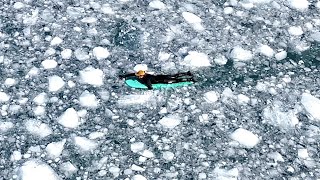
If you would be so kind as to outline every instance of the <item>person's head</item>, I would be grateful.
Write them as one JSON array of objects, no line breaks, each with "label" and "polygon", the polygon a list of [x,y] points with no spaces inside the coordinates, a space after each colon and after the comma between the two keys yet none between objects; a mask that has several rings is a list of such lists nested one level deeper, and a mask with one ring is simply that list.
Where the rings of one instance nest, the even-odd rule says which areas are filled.
[{"label": "person's head", "polygon": [[145,76],[146,72],[142,70],[137,71],[135,74],[138,78],[143,78]]}]

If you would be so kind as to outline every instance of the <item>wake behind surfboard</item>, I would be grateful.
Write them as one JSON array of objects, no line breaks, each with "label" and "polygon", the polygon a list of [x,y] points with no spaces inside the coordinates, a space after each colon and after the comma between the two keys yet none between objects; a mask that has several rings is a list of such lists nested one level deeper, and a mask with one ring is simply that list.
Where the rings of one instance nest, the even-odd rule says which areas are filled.
[{"label": "wake behind surfboard", "polygon": [[[183,86],[187,86],[192,84],[195,82],[189,81],[185,81],[187,82],[170,83],[167,84],[161,83],[154,84],[152,85],[153,89],[171,88],[174,88]],[[133,88],[140,89],[148,89],[147,86],[141,83],[137,80],[133,79],[128,79],[124,81],[126,82],[125,83],[129,86]]]}]

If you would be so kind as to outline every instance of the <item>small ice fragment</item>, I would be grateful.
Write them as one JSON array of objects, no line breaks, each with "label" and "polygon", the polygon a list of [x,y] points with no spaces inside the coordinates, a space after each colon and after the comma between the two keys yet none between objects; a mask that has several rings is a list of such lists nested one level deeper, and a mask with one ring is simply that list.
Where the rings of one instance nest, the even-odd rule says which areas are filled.
[{"label": "small ice fragment", "polygon": [[131,166],[131,169],[134,171],[138,171],[142,172],[146,170],[145,169],[141,167],[134,164]]},{"label": "small ice fragment", "polygon": [[12,86],[16,84],[16,80],[12,78],[7,78],[4,83],[5,85],[9,87]]},{"label": "small ice fragment", "polygon": [[234,10],[233,9],[232,7],[225,7],[224,10],[224,14],[232,14]]},{"label": "small ice fragment", "polygon": [[75,56],[78,60],[83,61],[88,60],[90,57],[88,53],[89,52],[87,52],[83,49],[81,48],[79,48],[75,50],[74,53]]},{"label": "small ice fragment", "polygon": [[4,92],[0,92],[0,104],[1,102],[5,102],[9,101],[10,97],[9,95],[8,95]]},{"label": "small ice fragment", "polygon": [[167,8],[166,7],[166,5],[162,2],[158,0],[154,0],[149,3],[149,7],[153,8],[154,9],[159,9],[159,10]]},{"label": "small ice fragment", "polygon": [[169,59],[171,55],[169,53],[163,52],[159,52],[158,57],[159,60],[161,61],[165,61]]},{"label": "small ice fragment", "polygon": [[33,111],[36,116],[41,116],[45,115],[45,111],[46,113],[45,108],[46,107],[40,106],[36,106],[33,110]]},{"label": "small ice fragment", "polygon": [[112,175],[113,173],[114,178],[115,177],[119,176],[120,172],[120,168],[113,166],[112,165],[109,169],[109,171]]},{"label": "small ice fragment", "polygon": [[236,46],[238,47],[234,47],[230,54],[230,57],[235,61],[248,61],[254,58],[253,57],[253,56],[251,51],[243,49],[242,47]]},{"label": "small ice fragment", "polygon": [[225,169],[221,169],[218,167],[216,167],[213,171],[215,179],[228,180],[237,180],[239,175],[239,170],[237,168],[229,169],[231,170]]},{"label": "small ice fragment", "polygon": [[6,121],[0,121],[0,134],[3,133],[7,132],[9,130],[14,127],[14,124],[12,122]]},{"label": "small ice fragment", "polygon": [[148,179],[143,176],[139,174],[136,175],[135,174],[132,178],[132,180],[146,180]]},{"label": "small ice fragment", "polygon": [[114,12],[110,6],[109,4],[103,4],[100,10],[101,10],[102,13],[107,14],[114,14]]},{"label": "small ice fragment", "polygon": [[318,1],[315,6],[319,9],[320,9],[320,1]]},{"label": "small ice fragment", "polygon": [[41,138],[43,138],[51,134],[52,134],[52,130],[47,124],[40,122],[42,121],[36,120],[27,120],[25,123],[26,130],[33,135],[37,136]]},{"label": "small ice fragment", "polygon": [[72,55],[72,50],[70,49],[65,49],[61,51],[61,55],[62,59],[70,59]]},{"label": "small ice fragment", "polygon": [[52,168],[48,165],[40,161],[36,160],[31,160],[26,162],[25,162],[22,167],[19,168],[19,170],[18,179],[25,180],[59,180],[61,179]]},{"label": "small ice fragment", "polygon": [[48,78],[49,84],[48,88],[50,92],[55,92],[60,90],[65,84],[65,83],[62,78],[56,75],[54,75],[49,77]]},{"label": "small ice fragment", "polygon": [[287,52],[285,51],[280,51],[279,53],[275,54],[276,61],[277,60],[279,61],[285,59],[287,56]]},{"label": "small ice fragment", "polygon": [[210,61],[207,55],[206,54],[194,51],[189,51],[187,56],[184,59],[181,64],[186,66],[195,67],[202,67],[211,66]]},{"label": "small ice fragment", "polygon": [[[312,34],[311,33],[311,38],[315,41],[320,42],[320,32],[318,32],[320,31],[316,32]],[[320,0],[319,3],[320,5]]]},{"label": "small ice fragment", "polygon": [[64,162],[66,163],[62,163],[60,166],[60,170],[64,172],[63,173],[67,176],[69,176],[75,173],[75,171],[76,173],[78,169],[71,163],[69,162]]},{"label": "small ice fragment", "polygon": [[249,103],[250,99],[248,96],[241,94],[240,93],[237,97],[239,105],[240,104],[245,104]]},{"label": "small ice fragment", "polygon": [[90,24],[93,23],[97,22],[97,18],[93,17],[86,17],[82,19],[81,22]]},{"label": "small ice fragment", "polygon": [[200,173],[199,172],[198,179],[207,179],[207,177],[206,173]]},{"label": "small ice fragment", "polygon": [[75,136],[73,139],[76,146],[80,148],[83,151],[91,151],[97,148],[98,144],[96,142],[85,137]]},{"label": "small ice fragment", "polygon": [[303,105],[305,109],[315,120],[320,121],[320,110],[319,112],[320,106],[320,99],[317,98],[308,93],[303,93],[302,96],[301,100],[301,104]]},{"label": "small ice fragment", "polygon": [[21,2],[15,2],[13,6],[15,10],[16,9],[21,9],[25,7],[25,6],[26,5]]},{"label": "small ice fragment", "polygon": [[142,95],[136,94],[126,95],[122,97],[121,96],[119,100],[118,101],[119,105],[132,105],[141,104],[145,104],[152,99],[152,94],[150,93],[146,93],[148,94],[140,94]]},{"label": "small ice fragment", "polygon": [[43,92],[39,94],[32,100],[38,105],[44,105],[46,103],[47,99],[47,94]]},{"label": "small ice fragment", "polygon": [[301,27],[299,26],[292,26],[288,28],[288,31],[290,35],[295,36],[301,36],[303,33],[303,31]]},{"label": "small ice fragment", "polygon": [[102,132],[94,132],[90,133],[88,137],[90,138],[88,139],[92,139],[92,140],[104,137],[105,134]]},{"label": "small ice fragment", "polygon": [[57,122],[67,128],[75,128],[79,126],[81,124],[80,119],[77,112],[74,108],[69,108],[58,118]]},{"label": "small ice fragment", "polygon": [[290,110],[286,112],[282,112],[281,110],[281,106],[280,106],[276,103],[274,103],[274,105],[270,107],[266,107],[263,111],[263,117],[266,122],[272,125],[282,127],[280,128],[287,129],[294,128],[299,122],[299,121],[294,111],[292,110]]},{"label": "small ice fragment", "polygon": [[289,3],[290,7],[299,11],[304,11],[308,9],[309,4],[308,0],[289,0]]},{"label": "small ice fragment", "polygon": [[183,12],[182,15],[185,20],[190,24],[192,24],[201,23],[202,21],[202,19],[198,16],[192,13],[188,12]]},{"label": "small ice fragment", "polygon": [[95,47],[93,50],[93,54],[96,58],[98,60],[107,59],[105,58],[109,57],[110,53],[109,52],[106,48],[102,47]]},{"label": "small ice fragment", "polygon": [[273,57],[274,53],[274,51],[270,46],[266,45],[261,45],[263,46],[260,46],[259,50],[261,54],[262,54],[268,57]]},{"label": "small ice fragment", "polygon": [[168,115],[170,116],[163,117],[159,122],[159,124],[163,126],[165,128],[172,129],[179,125],[181,122],[180,117],[179,117],[175,115]]},{"label": "small ice fragment", "polygon": [[145,150],[140,154],[143,156],[147,158],[153,158],[154,157],[154,153],[149,150]]},{"label": "small ice fragment", "polygon": [[136,153],[141,151],[144,150],[145,146],[146,145],[142,142],[135,142],[134,144],[133,142],[130,146],[132,152]]},{"label": "small ice fragment", "polygon": [[95,108],[97,107],[99,102],[98,101],[95,95],[94,94],[87,91],[85,91],[80,95],[79,100],[81,106],[91,108]]},{"label": "small ice fragment", "polygon": [[22,157],[22,155],[20,151],[15,151],[17,150],[13,151],[13,152],[10,158],[11,161],[19,161]]},{"label": "small ice fragment", "polygon": [[64,41],[59,37],[55,37],[51,40],[50,44],[51,46],[55,46],[60,44]]},{"label": "small ice fragment", "polygon": [[174,157],[174,153],[173,153],[169,151],[164,151],[162,154],[163,159],[167,160],[168,161],[172,161]]},{"label": "small ice fragment", "polygon": [[51,59],[47,59],[43,61],[42,61],[41,65],[45,68],[43,69],[51,69],[55,68],[58,64],[55,60]]},{"label": "small ice fragment", "polygon": [[217,55],[214,60],[215,63],[219,65],[225,65],[228,61],[228,59],[223,55]]},{"label": "small ice fragment", "polygon": [[298,149],[298,157],[303,159],[307,159],[309,156],[307,149]]},{"label": "small ice fragment", "polygon": [[53,142],[48,144],[46,148],[46,151],[51,158],[53,159],[58,158],[61,154],[63,150],[64,146],[66,142],[66,139],[61,140],[63,141]]},{"label": "small ice fragment", "polygon": [[205,98],[206,102],[211,103],[213,103],[217,101],[219,97],[217,93],[214,91],[208,91],[210,92],[206,92],[204,95],[204,100]]},{"label": "small ice fragment", "polygon": [[242,145],[246,146],[244,147],[252,148],[256,145],[258,144],[259,140],[258,136],[247,130],[242,128],[239,128],[233,132],[230,136],[230,138],[236,141]]},{"label": "small ice fragment", "polygon": [[84,69],[80,71],[80,82],[85,84],[89,84],[95,86],[99,86],[103,85],[103,81],[104,75],[102,70],[93,68],[92,66],[89,66]]}]

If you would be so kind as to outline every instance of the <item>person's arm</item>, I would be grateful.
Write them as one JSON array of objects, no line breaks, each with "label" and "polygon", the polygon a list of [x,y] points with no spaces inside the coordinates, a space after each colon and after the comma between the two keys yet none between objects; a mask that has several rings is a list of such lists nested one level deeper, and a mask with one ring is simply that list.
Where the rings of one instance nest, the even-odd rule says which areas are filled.
[{"label": "person's arm", "polygon": [[153,89],[152,84],[150,78],[145,77],[141,79],[138,79],[140,83],[141,83],[147,86],[148,90],[152,90]]},{"label": "person's arm", "polygon": [[119,74],[119,78],[126,78],[131,76],[135,76],[135,73],[128,73],[130,74],[120,75]]},{"label": "person's arm", "polygon": [[150,79],[148,78],[146,82],[146,84],[148,88],[148,90],[152,90],[153,89],[152,84]]}]

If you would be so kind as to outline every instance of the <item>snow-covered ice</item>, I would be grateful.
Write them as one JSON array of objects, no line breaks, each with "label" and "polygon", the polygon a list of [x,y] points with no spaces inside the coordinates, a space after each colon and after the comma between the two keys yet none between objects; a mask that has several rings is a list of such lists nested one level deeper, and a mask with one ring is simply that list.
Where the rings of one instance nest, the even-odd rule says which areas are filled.
[{"label": "snow-covered ice", "polygon": [[2,121],[0,123],[0,134],[3,133],[4,133],[8,131],[14,127],[14,124],[12,122]]},{"label": "snow-covered ice", "polygon": [[125,95],[119,98],[118,103],[120,105],[135,105],[139,104],[143,105],[151,100],[153,96],[151,93],[148,93],[144,94],[140,94],[142,95],[137,94]]},{"label": "snow-covered ice", "polygon": [[43,138],[52,134],[52,130],[50,126],[38,120],[27,120],[25,123],[26,130],[33,135],[37,136],[41,138]]},{"label": "snow-covered ice", "polygon": [[137,165],[133,164],[131,167],[132,170],[134,171],[138,171],[142,172],[146,170],[145,169]]},{"label": "snow-covered ice", "polygon": [[58,64],[55,60],[51,59],[47,59],[43,61],[41,62],[43,63],[41,63],[45,70],[46,69],[52,69],[56,67],[57,67]]},{"label": "snow-covered ice", "polygon": [[229,169],[225,169],[217,167],[214,170],[214,179],[219,179],[224,180],[228,179],[229,180],[237,180],[239,175],[240,174],[238,169],[236,168]]},{"label": "snow-covered ice", "polygon": [[219,96],[217,92],[213,91],[208,91],[210,92],[206,92],[204,95],[204,98],[206,102],[211,103],[212,103],[216,102],[219,98]]},{"label": "snow-covered ice", "polygon": [[32,100],[38,105],[44,105],[46,103],[47,99],[47,94],[43,92],[41,93],[40,93]]},{"label": "snow-covered ice", "polygon": [[70,49],[65,49],[61,51],[61,55],[62,59],[70,59],[72,55],[72,50]]},{"label": "snow-covered ice", "polygon": [[62,163],[59,168],[60,168],[61,171],[64,172],[64,175],[69,176],[77,172],[78,170],[78,168],[74,166],[71,162],[64,162],[66,163]]},{"label": "snow-covered ice", "polygon": [[288,0],[289,4],[289,6],[293,8],[294,9],[298,10],[299,11],[304,11],[308,9],[309,5],[309,4],[308,0]]},{"label": "snow-covered ice", "polygon": [[103,84],[104,74],[102,70],[100,69],[93,68],[92,66],[89,66],[84,69],[80,71],[80,82],[85,84],[89,84],[95,86],[102,86]]},{"label": "snow-covered ice", "polygon": [[0,104],[2,102],[6,102],[10,100],[10,96],[6,93],[4,92],[0,92]]},{"label": "snow-covered ice", "polygon": [[87,91],[85,91],[80,95],[79,100],[81,106],[91,108],[95,108],[97,107],[99,103],[95,95],[94,94]]},{"label": "snow-covered ice", "polygon": [[77,128],[81,123],[80,118],[77,112],[74,108],[70,108],[66,109],[63,113],[63,114],[58,117],[57,122],[67,128]]},{"label": "snow-covered ice", "polygon": [[107,49],[108,48],[100,47],[101,46],[93,48],[93,54],[96,58],[98,60],[107,59],[105,58],[109,57],[110,53]]},{"label": "snow-covered ice", "polygon": [[162,154],[163,159],[165,159],[167,161],[172,161],[174,157],[174,153],[170,151],[164,151]]},{"label": "snow-covered ice", "polygon": [[142,175],[138,174],[133,176],[132,175],[132,180],[147,180],[147,178]]},{"label": "snow-covered ice", "polygon": [[98,143],[96,141],[89,139],[85,137],[78,136],[74,136],[76,137],[73,137],[73,140],[75,144],[78,148],[80,148],[81,151],[91,151],[97,148],[98,147]]},{"label": "snow-covered ice", "polygon": [[61,154],[64,148],[65,142],[66,144],[66,139],[64,139],[62,140],[57,142],[53,142],[48,144],[45,149],[48,155],[53,159],[58,158]]},{"label": "snow-covered ice", "polygon": [[58,176],[58,175],[50,166],[39,160],[30,160],[26,162],[19,168],[18,174],[18,178],[22,180],[44,180],[42,179],[51,180],[59,180],[63,179]]},{"label": "snow-covered ice", "polygon": [[285,59],[287,56],[287,52],[285,51],[281,51],[275,54],[276,61],[277,60],[279,61]]},{"label": "snow-covered ice", "polygon": [[54,92],[58,91],[64,87],[65,83],[63,79],[59,76],[55,75],[48,77],[49,85],[48,84],[48,89],[50,92]]},{"label": "snow-covered ice", "polygon": [[181,63],[183,65],[191,67],[196,67],[194,68],[200,67],[204,67],[211,66],[211,65],[209,57],[205,54],[200,52],[194,51],[189,51],[188,54]]},{"label": "snow-covered ice", "polygon": [[301,26],[292,26],[288,28],[288,31],[290,35],[295,36],[301,36],[303,34],[303,30],[302,30]]},{"label": "snow-covered ice", "polygon": [[218,55],[214,58],[214,62],[219,65],[225,65],[228,61],[228,59],[223,55]]},{"label": "snow-covered ice", "polygon": [[268,57],[273,57],[274,55],[274,51],[270,46],[266,45],[261,45],[259,49],[259,52],[264,55]]},{"label": "snow-covered ice", "polygon": [[137,72],[140,70],[145,71],[149,70],[148,69],[148,68],[147,64],[136,64],[134,68],[134,71]]},{"label": "snow-covered ice", "polygon": [[204,30],[204,28],[201,23],[202,21],[202,19],[200,17],[193,13],[189,12],[182,12],[182,16],[188,24],[190,24],[195,30],[199,30],[200,31]]},{"label": "snow-covered ice", "polygon": [[307,159],[309,157],[308,150],[306,149],[298,149],[298,157],[303,159]]},{"label": "snow-covered ice", "polygon": [[236,141],[240,144],[248,148],[252,148],[258,144],[259,142],[260,141],[258,136],[250,131],[247,130],[242,128],[239,128],[233,132],[230,136],[231,139]]},{"label": "snow-covered ice", "polygon": [[136,143],[132,143],[130,146],[131,151],[135,153],[139,152],[143,150],[144,150],[145,146],[146,145],[142,142],[134,142]]},{"label": "snow-covered ice", "polygon": [[165,128],[172,129],[179,125],[181,122],[181,120],[179,116],[177,115],[169,115],[165,117],[163,117],[163,118],[159,120],[159,124],[163,127]]},{"label": "snow-covered ice", "polygon": [[314,120],[320,121],[320,110],[319,112],[320,106],[320,99],[317,98],[308,93],[303,93],[301,99],[301,103],[307,112],[308,113],[311,115]]},{"label": "snow-covered ice", "polygon": [[149,3],[149,7],[154,8],[152,9],[157,9],[161,10],[166,8],[166,5],[162,2],[159,0],[154,0]]},{"label": "snow-covered ice", "polygon": [[62,43],[64,41],[59,37],[55,37],[51,40],[50,45],[52,46],[56,46]]},{"label": "snow-covered ice", "polygon": [[230,54],[230,57],[235,61],[247,61],[252,60],[253,56],[252,52],[249,50],[247,50],[241,47],[237,46],[235,47],[234,47]]},{"label": "snow-covered ice", "polygon": [[7,78],[4,83],[6,86],[12,86],[16,84],[18,82],[13,78]]}]

